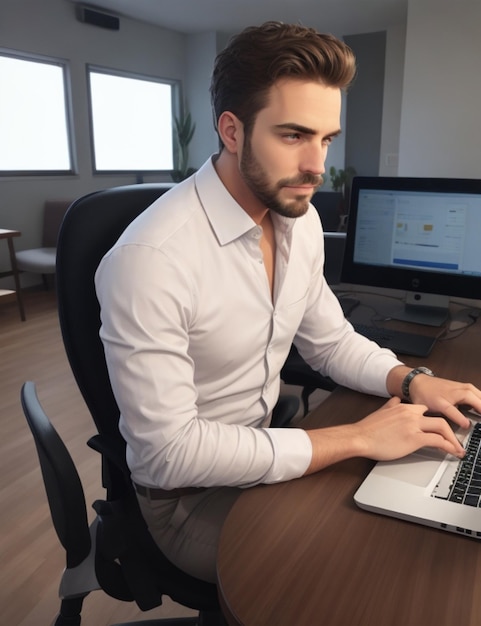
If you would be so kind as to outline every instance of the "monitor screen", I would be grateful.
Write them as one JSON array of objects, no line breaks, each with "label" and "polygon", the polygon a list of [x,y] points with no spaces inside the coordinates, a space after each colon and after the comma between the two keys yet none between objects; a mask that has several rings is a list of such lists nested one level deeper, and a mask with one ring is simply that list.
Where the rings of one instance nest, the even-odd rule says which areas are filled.
[{"label": "monitor screen", "polygon": [[352,187],[344,258],[341,280],[345,283],[402,290],[406,292],[405,306],[398,312],[397,318],[439,326],[446,318],[450,296],[481,300],[481,180],[465,179],[381,177],[354,177]]}]

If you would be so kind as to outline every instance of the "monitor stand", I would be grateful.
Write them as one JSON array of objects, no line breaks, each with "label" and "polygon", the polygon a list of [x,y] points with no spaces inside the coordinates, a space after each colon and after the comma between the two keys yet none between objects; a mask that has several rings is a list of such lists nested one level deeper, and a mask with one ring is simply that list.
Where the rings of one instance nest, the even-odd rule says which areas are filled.
[{"label": "monitor stand", "polygon": [[449,313],[449,297],[445,296],[413,292],[407,292],[404,307],[393,311],[390,316],[394,319],[431,326],[441,326],[447,321]]}]

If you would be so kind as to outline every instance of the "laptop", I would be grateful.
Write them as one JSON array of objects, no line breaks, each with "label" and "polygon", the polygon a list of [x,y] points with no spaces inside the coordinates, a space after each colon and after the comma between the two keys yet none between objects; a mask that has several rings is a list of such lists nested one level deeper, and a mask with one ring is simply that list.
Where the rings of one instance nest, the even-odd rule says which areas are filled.
[{"label": "laptop", "polygon": [[354,495],[355,502],[362,509],[481,539],[481,416],[472,411],[465,412],[471,422],[471,427],[465,430],[458,428],[455,435],[465,448],[467,453],[463,460],[430,448],[424,448],[396,461],[378,462]]}]

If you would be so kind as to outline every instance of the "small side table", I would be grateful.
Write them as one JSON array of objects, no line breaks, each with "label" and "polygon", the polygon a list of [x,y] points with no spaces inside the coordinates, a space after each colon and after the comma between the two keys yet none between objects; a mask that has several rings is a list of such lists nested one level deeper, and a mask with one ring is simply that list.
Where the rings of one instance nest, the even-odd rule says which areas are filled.
[{"label": "small side table", "polygon": [[0,272],[0,278],[12,276],[14,277],[15,287],[15,292],[8,290],[0,290],[0,297],[7,294],[15,293],[19,310],[21,320],[26,321],[25,313],[19,279],[19,274],[15,254],[13,238],[21,236],[21,232],[16,230],[0,229],[0,239],[6,239],[8,244],[10,259],[10,263],[11,269],[8,271]]}]

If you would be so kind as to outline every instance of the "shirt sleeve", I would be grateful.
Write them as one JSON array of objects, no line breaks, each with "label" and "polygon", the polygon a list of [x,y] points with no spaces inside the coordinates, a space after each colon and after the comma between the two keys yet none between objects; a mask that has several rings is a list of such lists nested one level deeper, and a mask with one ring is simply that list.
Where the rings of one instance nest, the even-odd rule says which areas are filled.
[{"label": "shirt sleeve", "polygon": [[189,354],[189,330],[195,311],[194,287],[188,273],[160,250],[146,245],[119,245],[104,258],[96,274],[96,288],[101,307],[101,335],[113,390],[121,412],[120,430],[127,443],[127,460],[134,480],[142,484],[169,489],[190,486],[247,486],[296,478],[305,472],[311,460],[312,450],[308,435],[302,429],[269,429],[223,422],[222,418],[211,419],[199,415],[197,390],[194,381],[195,364]]}]

